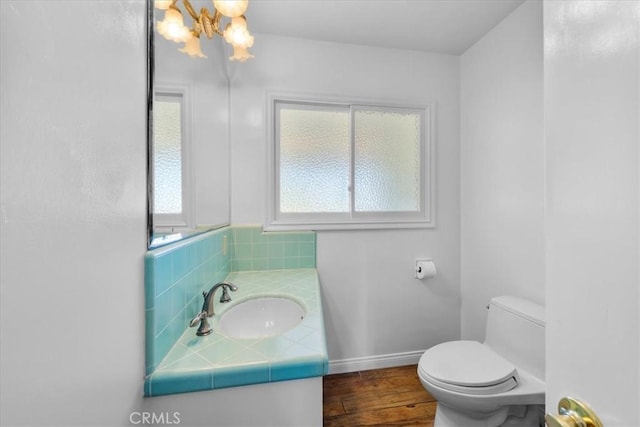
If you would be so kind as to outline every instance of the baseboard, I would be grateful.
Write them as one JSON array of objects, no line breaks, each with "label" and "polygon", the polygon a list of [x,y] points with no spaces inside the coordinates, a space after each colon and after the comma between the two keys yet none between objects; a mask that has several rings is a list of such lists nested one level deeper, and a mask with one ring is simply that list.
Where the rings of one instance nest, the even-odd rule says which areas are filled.
[{"label": "baseboard", "polygon": [[417,364],[425,350],[418,351],[371,356],[337,360],[333,360],[329,362],[329,374],[336,374],[374,369],[378,369],[406,365]]}]

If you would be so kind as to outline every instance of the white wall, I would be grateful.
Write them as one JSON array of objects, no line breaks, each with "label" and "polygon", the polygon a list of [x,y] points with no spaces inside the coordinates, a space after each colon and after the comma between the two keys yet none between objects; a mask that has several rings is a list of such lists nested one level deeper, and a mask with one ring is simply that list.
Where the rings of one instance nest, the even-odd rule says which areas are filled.
[{"label": "white wall", "polygon": [[2,399],[1,425],[25,425],[127,425],[129,413],[141,404],[144,363],[143,255],[146,249],[146,141],[146,54],[144,2],[45,2],[1,1],[1,35],[0,86],[2,91],[1,162],[1,317],[2,329],[0,394]]},{"label": "white wall", "polygon": [[520,296],[542,304],[545,299],[544,214],[543,76],[543,63],[542,5],[540,1],[528,0],[461,56],[461,141],[462,219],[461,270],[462,292],[462,338],[482,340],[484,336],[487,305],[491,297],[506,294]]},{"label": "white wall", "polygon": [[562,396],[570,395],[583,399],[595,409],[606,426],[640,426],[640,275],[639,271],[640,235],[640,2],[570,1],[544,1],[545,69],[545,121],[547,217],[547,408],[554,408]]},{"label": "white wall", "polygon": [[[390,354],[419,351],[443,341],[458,338],[460,317],[459,252],[459,59],[453,56],[339,44],[263,35],[259,35],[252,51],[256,57],[249,62],[233,67],[231,84],[232,198],[232,224],[262,223],[265,216],[267,143],[265,125],[266,90],[396,100],[414,103],[436,103],[437,183],[437,228],[430,230],[320,232],[317,239],[318,267],[322,286],[330,360],[363,359]],[[422,282],[413,278],[414,258],[432,256],[440,272],[436,279]]]}]

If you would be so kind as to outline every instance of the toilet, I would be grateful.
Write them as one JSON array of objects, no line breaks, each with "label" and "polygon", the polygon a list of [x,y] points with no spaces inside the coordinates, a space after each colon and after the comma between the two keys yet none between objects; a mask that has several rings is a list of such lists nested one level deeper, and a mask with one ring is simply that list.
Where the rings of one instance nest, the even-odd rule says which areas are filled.
[{"label": "toilet", "polygon": [[462,340],[442,343],[425,351],[418,364],[418,375],[423,386],[438,401],[434,427],[537,427],[543,425],[545,393],[545,332],[544,307],[529,301],[514,296],[500,296],[491,299],[488,310],[485,338],[484,342]]}]

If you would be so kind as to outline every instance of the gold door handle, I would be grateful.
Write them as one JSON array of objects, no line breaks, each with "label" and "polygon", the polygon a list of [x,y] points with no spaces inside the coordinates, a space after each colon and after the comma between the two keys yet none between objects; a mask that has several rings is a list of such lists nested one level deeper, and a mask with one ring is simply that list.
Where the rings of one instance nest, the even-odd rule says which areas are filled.
[{"label": "gold door handle", "polygon": [[558,408],[559,415],[555,415],[548,413],[545,416],[545,420],[548,427],[603,427],[603,424],[593,410],[586,404],[570,397],[564,397],[559,401]]}]

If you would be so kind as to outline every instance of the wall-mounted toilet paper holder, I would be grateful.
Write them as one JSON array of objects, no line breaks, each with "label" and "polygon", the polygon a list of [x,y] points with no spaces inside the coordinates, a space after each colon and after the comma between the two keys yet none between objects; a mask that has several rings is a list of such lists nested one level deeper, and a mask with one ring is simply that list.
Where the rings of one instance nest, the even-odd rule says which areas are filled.
[{"label": "wall-mounted toilet paper holder", "polygon": [[418,279],[428,278],[435,277],[437,273],[437,271],[432,259],[416,259],[415,268],[415,277]]}]

